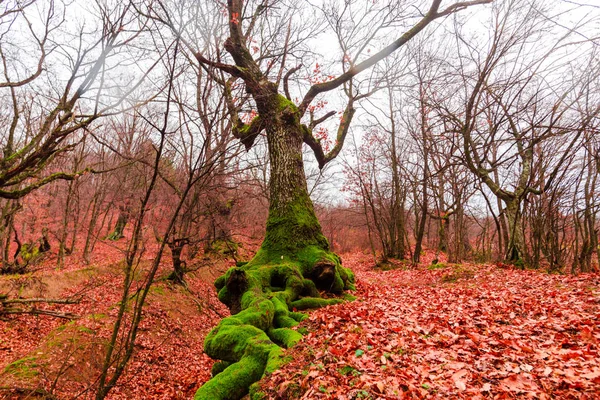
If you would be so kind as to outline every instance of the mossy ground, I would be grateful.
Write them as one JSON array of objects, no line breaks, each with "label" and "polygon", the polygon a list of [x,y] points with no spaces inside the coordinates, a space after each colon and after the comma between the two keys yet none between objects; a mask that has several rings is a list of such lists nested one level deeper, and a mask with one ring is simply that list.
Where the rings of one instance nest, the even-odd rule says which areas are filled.
[{"label": "mossy ground", "polygon": [[10,364],[5,367],[4,372],[21,378],[30,378],[38,375],[40,373],[37,369],[38,365],[36,357],[30,356],[17,360]]}]

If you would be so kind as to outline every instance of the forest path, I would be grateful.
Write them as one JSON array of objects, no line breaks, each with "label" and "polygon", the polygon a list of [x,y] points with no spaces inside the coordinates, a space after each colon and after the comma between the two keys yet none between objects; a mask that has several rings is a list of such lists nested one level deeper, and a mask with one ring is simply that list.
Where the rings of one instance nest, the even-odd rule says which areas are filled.
[{"label": "forest path", "polygon": [[549,275],[540,272],[506,269],[488,265],[455,265],[403,270],[377,271],[364,255],[344,256],[344,264],[356,272],[358,282],[357,301],[314,311],[300,328],[308,331],[304,341],[291,350],[295,360],[263,382],[263,388],[273,398],[382,399],[411,398],[508,398],[533,395],[539,398],[598,398],[600,394],[600,276],[593,274],[574,276]]}]

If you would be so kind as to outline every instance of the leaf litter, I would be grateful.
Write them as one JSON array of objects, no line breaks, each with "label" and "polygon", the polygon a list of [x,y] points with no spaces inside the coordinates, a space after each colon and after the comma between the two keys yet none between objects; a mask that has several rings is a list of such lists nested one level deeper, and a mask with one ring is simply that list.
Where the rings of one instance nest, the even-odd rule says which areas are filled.
[{"label": "leaf litter", "polygon": [[592,399],[600,397],[600,358],[598,352],[600,337],[600,278],[597,274],[567,275],[551,275],[535,271],[521,271],[501,265],[452,265],[437,270],[424,267],[379,271],[372,268],[372,263],[363,255],[344,256],[344,264],[356,271],[358,286],[356,301],[317,310],[298,328],[308,332],[303,341],[290,351],[294,360],[262,382],[262,388],[271,399],[364,399],[441,398],[471,399],[538,398]]}]

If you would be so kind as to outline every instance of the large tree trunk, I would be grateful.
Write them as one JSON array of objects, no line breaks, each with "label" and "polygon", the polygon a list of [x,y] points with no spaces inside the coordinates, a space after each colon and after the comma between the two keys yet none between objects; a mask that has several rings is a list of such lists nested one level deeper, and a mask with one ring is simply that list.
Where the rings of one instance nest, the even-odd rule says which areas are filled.
[{"label": "large tree trunk", "polygon": [[329,246],[322,232],[314,211],[313,205],[308,193],[303,163],[302,148],[302,131],[298,124],[289,123],[273,127],[267,131],[271,168],[269,217],[267,223],[266,234],[262,249],[284,253],[291,255],[308,246],[316,246],[323,250],[328,250]]},{"label": "large tree trunk", "polygon": [[247,393],[250,386],[264,375],[272,372],[282,364],[282,350],[280,346],[288,347],[300,340],[301,334],[289,328],[298,323],[304,316],[289,310],[311,308],[338,303],[341,299],[321,299],[318,289],[340,294],[345,289],[353,289],[354,276],[350,270],[342,267],[340,258],[329,250],[329,246],[315,214],[313,205],[308,193],[302,157],[303,131],[294,105],[282,96],[275,94],[269,121],[266,128],[270,159],[270,204],[265,237],[260,249],[251,261],[239,267],[232,268],[215,282],[220,300],[230,308],[232,316],[224,319],[207,337],[204,351],[213,358],[223,360],[213,368],[214,378],[201,387],[196,394],[195,399],[239,399]]}]

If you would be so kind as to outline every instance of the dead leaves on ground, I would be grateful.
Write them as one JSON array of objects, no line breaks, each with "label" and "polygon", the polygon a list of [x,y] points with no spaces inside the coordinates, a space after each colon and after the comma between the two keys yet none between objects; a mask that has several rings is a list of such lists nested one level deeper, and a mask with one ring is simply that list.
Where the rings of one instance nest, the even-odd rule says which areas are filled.
[{"label": "dead leaves on ground", "polygon": [[[308,332],[303,342],[291,350],[295,360],[262,382],[270,398],[309,399],[488,398],[597,398],[600,393],[600,369],[598,350],[600,338],[600,277],[596,275],[561,276],[487,266],[453,266],[430,270],[423,268],[408,270],[374,271],[365,256],[344,256],[345,265],[356,271],[359,284],[357,301],[314,311],[300,328]],[[134,357],[110,398],[190,398],[201,383],[208,379],[212,360],[201,353],[203,337],[219,318],[206,312],[219,306],[213,288],[201,279],[190,276],[188,283],[198,298],[211,302],[200,312],[187,295],[159,284],[152,292],[142,325]],[[78,293],[82,286],[90,286],[81,303],[67,306],[66,310],[85,316],[66,329],[59,328],[63,322],[46,317],[18,317],[2,323],[3,338],[0,342],[0,359],[3,369],[17,359],[28,361],[17,365],[21,374],[29,380],[39,379],[42,388],[47,388],[42,377],[53,378],[53,368],[70,367],[60,380],[59,397],[78,392],[93,376],[97,366],[90,352],[108,336],[120,290],[120,272],[115,270],[74,279],[66,290],[56,287],[65,295]],[[64,270],[47,272],[60,278],[66,277]],[[82,352],[75,354],[73,343],[82,345]],[[35,363],[40,371],[30,371]],[[44,360],[38,353],[50,354]]]},{"label": "dead leaves on ground", "polygon": [[[33,275],[19,277],[19,289],[36,290],[32,295],[46,295],[49,291],[54,295],[65,297],[76,295],[82,299],[78,304],[60,305],[60,310],[81,315],[79,319],[69,322],[45,316],[18,315],[0,322],[0,398],[12,398],[17,388],[24,397],[38,393],[59,398],[93,398],[94,386],[104,359],[106,345],[117,314],[117,304],[120,299],[123,281],[118,252],[108,253],[104,263],[93,267],[78,268],[70,264],[58,271],[51,266]],[[188,290],[159,279],[151,290],[144,311],[133,356],[117,385],[109,394],[109,399],[184,399],[191,398],[199,386],[210,378],[210,369],[214,361],[202,353],[204,337],[220,318],[213,309],[226,314],[226,308],[218,302],[213,285],[196,274],[187,275]],[[160,276],[166,276],[170,271],[170,266],[166,261],[160,271]],[[43,285],[29,289],[28,280],[41,281]],[[0,284],[8,285],[6,281],[13,278],[5,276]]]},{"label": "dead leaves on ground", "polygon": [[344,261],[356,271],[359,284],[358,301],[314,311],[303,327],[309,331],[302,343],[292,350],[294,361],[265,381],[263,386],[271,398],[384,399],[411,398],[564,398],[591,399],[600,396],[600,358],[598,352],[600,337],[600,277],[596,275],[562,276],[485,266],[457,266],[436,270],[418,269],[414,270],[374,271],[357,255]]}]

